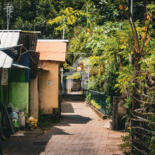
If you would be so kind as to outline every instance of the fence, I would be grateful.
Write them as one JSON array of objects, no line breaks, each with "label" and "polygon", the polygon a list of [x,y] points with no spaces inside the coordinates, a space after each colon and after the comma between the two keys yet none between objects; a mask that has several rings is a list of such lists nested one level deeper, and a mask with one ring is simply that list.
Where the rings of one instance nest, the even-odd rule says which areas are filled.
[{"label": "fence", "polygon": [[100,92],[91,90],[87,90],[87,95],[90,94],[91,96],[91,100],[94,100],[96,104],[100,106],[100,109],[99,110],[107,114],[108,113],[107,108],[106,98],[107,98],[104,92]]},{"label": "fence", "polygon": [[155,117],[151,114],[142,112],[135,110],[133,114],[132,112],[133,119],[132,117],[131,124],[132,128],[131,132],[132,138],[132,152],[136,154],[140,154],[144,155],[153,154],[155,153],[155,122],[150,120],[151,117]]}]

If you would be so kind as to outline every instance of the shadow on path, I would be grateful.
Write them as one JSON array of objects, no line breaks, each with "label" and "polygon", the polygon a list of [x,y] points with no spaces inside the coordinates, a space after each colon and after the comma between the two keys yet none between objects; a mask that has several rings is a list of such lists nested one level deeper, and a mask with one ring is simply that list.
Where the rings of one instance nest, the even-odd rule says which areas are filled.
[{"label": "shadow on path", "polygon": [[66,103],[61,105],[62,107],[61,106],[62,110],[62,113],[74,113],[74,110],[72,104],[68,102],[64,102]]},{"label": "shadow on path", "polygon": [[51,138],[55,135],[70,135],[63,130],[56,127],[53,127],[46,132],[48,133],[43,133],[43,132],[39,130],[39,132],[35,130],[33,131],[25,131],[17,132],[15,135],[11,136],[9,140],[3,142],[2,146],[3,150],[3,154],[6,155],[40,155],[40,153],[45,151],[46,146]]},{"label": "shadow on path", "polygon": [[91,122],[91,118],[82,116],[75,113],[74,114],[74,110],[71,104],[66,102],[63,108],[65,112],[66,109],[66,113],[64,113],[63,112],[61,121],[54,127],[52,127],[44,132],[40,130],[26,131],[22,131],[18,132],[9,139],[2,144],[3,150],[4,155],[39,155],[43,152],[44,152],[49,141],[54,135],[72,135],[62,130],[64,129],[59,128],[59,126],[70,126],[70,124],[87,124],[90,120]]},{"label": "shadow on path", "polygon": [[88,117],[86,117],[79,115],[62,115],[62,122],[57,125],[62,124],[64,125],[64,123],[69,124],[85,124],[89,122],[90,121],[92,120]]}]

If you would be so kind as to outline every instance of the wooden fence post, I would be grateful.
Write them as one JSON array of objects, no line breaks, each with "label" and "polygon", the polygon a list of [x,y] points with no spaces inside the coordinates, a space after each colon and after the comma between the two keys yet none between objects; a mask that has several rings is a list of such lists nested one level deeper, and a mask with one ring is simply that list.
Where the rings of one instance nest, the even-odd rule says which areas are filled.
[{"label": "wooden fence post", "polygon": [[118,106],[117,97],[114,96],[113,99],[113,105],[112,118],[112,128],[113,130],[117,130],[118,128]]}]

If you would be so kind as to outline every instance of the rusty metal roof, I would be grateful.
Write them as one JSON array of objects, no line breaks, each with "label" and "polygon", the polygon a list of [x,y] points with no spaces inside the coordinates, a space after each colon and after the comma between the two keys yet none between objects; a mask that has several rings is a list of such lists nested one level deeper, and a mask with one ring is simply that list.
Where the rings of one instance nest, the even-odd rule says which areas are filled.
[{"label": "rusty metal roof", "polygon": [[65,62],[66,56],[67,44],[68,40],[38,40],[37,45],[37,47],[36,51],[40,53],[40,60],[48,61],[48,60],[50,61]]}]

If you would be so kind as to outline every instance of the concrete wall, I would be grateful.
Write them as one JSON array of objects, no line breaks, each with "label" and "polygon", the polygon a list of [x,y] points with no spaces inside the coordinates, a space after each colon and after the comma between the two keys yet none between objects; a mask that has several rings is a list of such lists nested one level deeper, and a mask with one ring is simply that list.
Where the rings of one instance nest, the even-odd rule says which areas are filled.
[{"label": "concrete wall", "polygon": [[29,91],[30,103],[29,107],[30,106],[29,110],[30,108],[30,116],[33,116],[34,118],[38,118],[39,110],[39,103],[38,88],[38,76],[34,77],[36,78],[30,79],[30,82],[29,87],[30,87]]},{"label": "concrete wall", "polygon": [[45,114],[52,114],[53,110],[53,108],[58,108],[58,102],[59,84],[59,64],[55,62],[50,62],[44,61],[42,65],[48,71],[40,71],[39,74],[39,99],[40,111],[44,113]]},{"label": "concrete wall", "polygon": [[67,92],[68,94],[71,93],[71,90],[73,86],[73,79],[67,79],[66,83],[67,81]]}]

